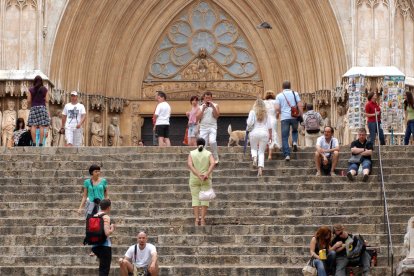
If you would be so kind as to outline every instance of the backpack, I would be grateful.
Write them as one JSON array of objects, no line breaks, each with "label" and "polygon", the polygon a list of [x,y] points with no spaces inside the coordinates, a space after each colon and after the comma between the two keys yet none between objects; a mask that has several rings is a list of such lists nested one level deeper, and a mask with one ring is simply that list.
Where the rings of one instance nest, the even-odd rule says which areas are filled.
[{"label": "backpack", "polygon": [[22,133],[18,141],[18,145],[16,146],[31,146],[32,142],[32,140],[31,133],[28,131],[24,131],[26,132]]},{"label": "backpack", "polygon": [[309,134],[317,133],[321,130],[320,129],[319,119],[316,112],[309,112],[306,114],[306,118],[304,123],[305,129]]},{"label": "backpack", "polygon": [[346,251],[346,255],[348,259],[352,262],[353,261],[359,261],[360,258],[366,249],[364,240],[361,235],[357,234],[353,235],[349,235],[346,241],[345,240]]},{"label": "backpack", "polygon": [[101,244],[106,241],[107,238],[105,234],[104,227],[104,221],[103,217],[106,213],[103,213],[99,215],[88,215],[86,219],[86,235],[84,241],[84,245],[88,244],[89,245],[96,245]]}]

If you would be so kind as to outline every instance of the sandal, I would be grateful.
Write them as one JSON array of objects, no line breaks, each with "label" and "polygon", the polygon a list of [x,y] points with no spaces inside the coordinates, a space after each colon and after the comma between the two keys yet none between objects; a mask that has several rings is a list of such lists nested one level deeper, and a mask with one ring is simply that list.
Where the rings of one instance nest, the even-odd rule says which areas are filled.
[{"label": "sandal", "polygon": [[206,224],[205,220],[203,219],[201,219],[200,225],[203,226],[207,225]]}]

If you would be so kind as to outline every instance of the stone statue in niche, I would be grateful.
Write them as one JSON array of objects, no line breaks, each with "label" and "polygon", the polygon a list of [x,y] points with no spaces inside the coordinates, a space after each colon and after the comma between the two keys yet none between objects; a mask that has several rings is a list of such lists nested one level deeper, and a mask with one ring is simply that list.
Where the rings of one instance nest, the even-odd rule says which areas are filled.
[{"label": "stone statue in niche", "polygon": [[320,114],[321,114],[323,121],[323,125],[321,133],[322,131],[323,133],[324,128],[327,126],[331,126],[331,124],[330,120],[328,116],[328,114],[326,110],[321,110]]},{"label": "stone statue in niche", "polygon": [[117,117],[112,117],[111,122],[111,123],[108,128],[108,146],[114,146],[112,147],[121,146],[122,144],[122,137],[120,134],[119,122],[119,118]]},{"label": "stone statue in niche", "polygon": [[335,126],[335,136],[338,140],[340,145],[344,145],[344,133],[345,121],[344,123],[345,115],[345,108],[342,106],[338,106],[337,113],[338,111],[338,115]]},{"label": "stone statue in niche", "polygon": [[64,147],[65,143],[64,134],[61,134],[60,131],[62,127],[62,111],[61,109],[57,109],[54,113],[54,115],[51,119],[50,133],[51,135],[51,146],[56,147]]},{"label": "stone statue in niche", "polygon": [[94,119],[91,125],[91,146],[99,147],[103,146],[103,140],[104,132],[101,120],[101,116],[98,114],[97,113],[94,117]]},{"label": "stone statue in niche", "polygon": [[28,128],[27,124],[30,111],[28,108],[28,104],[27,99],[23,99],[21,102],[21,108],[18,112],[18,118],[23,118],[26,126],[26,128]]},{"label": "stone statue in niche", "polygon": [[17,114],[15,110],[15,102],[9,99],[8,104],[8,109],[4,111],[2,121],[2,138],[3,146],[12,147],[13,145],[13,138],[12,140],[14,130],[16,126]]}]

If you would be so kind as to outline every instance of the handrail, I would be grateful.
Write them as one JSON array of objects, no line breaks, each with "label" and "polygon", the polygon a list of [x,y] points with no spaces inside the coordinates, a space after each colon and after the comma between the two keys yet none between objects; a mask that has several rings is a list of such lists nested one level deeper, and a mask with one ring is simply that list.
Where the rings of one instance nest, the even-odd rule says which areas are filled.
[{"label": "handrail", "polygon": [[[391,260],[391,275],[394,276],[394,256],[392,239],[390,225],[389,215],[388,210],[388,206],[386,194],[383,174],[383,170],[381,154],[381,142],[379,133],[380,127],[379,129],[378,116],[376,109],[375,108],[376,128],[376,132],[378,140],[378,154],[380,171],[381,179],[381,194],[384,207],[384,232],[387,232],[388,243],[387,247],[388,251],[388,266],[390,266],[390,258]],[[372,135],[371,132],[370,135]]]}]

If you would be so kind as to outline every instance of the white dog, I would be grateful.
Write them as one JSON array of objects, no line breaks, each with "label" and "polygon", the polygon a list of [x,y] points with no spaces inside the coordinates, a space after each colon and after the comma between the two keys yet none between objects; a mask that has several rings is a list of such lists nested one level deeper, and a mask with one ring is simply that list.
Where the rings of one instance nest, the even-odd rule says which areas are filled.
[{"label": "white dog", "polygon": [[228,146],[240,146],[239,143],[241,141],[245,141],[246,133],[246,131],[238,130],[232,131],[231,123],[228,127],[228,133],[230,137],[229,138]]}]

